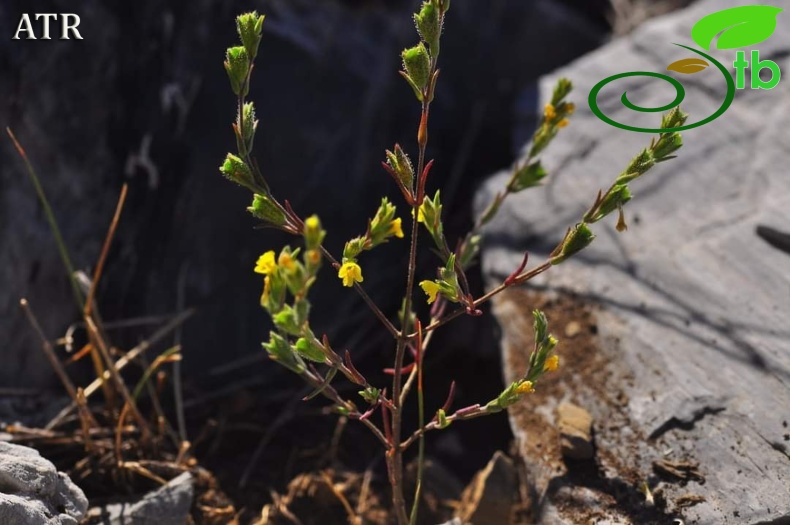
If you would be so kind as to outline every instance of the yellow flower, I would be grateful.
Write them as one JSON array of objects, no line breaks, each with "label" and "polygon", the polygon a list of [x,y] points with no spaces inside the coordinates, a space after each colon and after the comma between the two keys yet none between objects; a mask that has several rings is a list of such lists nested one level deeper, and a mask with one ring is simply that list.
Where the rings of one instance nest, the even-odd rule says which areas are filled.
[{"label": "yellow flower", "polygon": [[256,273],[264,274],[264,275],[272,273],[276,270],[277,266],[275,262],[275,251],[268,251],[259,257],[256,263],[254,271]]},{"label": "yellow flower", "polygon": [[[421,207],[419,208],[418,209],[417,222],[420,223],[424,223],[425,221],[424,213],[423,212],[422,207]],[[412,217],[414,217],[414,211],[413,207],[411,211]]]},{"label": "yellow flower", "polygon": [[570,122],[569,121],[567,118],[564,118],[558,122],[557,125],[558,128],[563,128],[568,126]]},{"label": "yellow flower", "polygon": [[393,235],[398,238],[403,238],[404,234],[402,230],[402,222],[401,218],[395,218],[391,223],[388,231],[388,235]]},{"label": "yellow flower", "polygon": [[545,106],[544,111],[544,118],[547,120],[553,120],[556,116],[556,111],[554,107],[551,103],[547,103]]},{"label": "yellow flower", "polygon": [[531,393],[534,392],[534,387],[532,381],[523,381],[518,385],[516,389],[516,393],[521,394]]},{"label": "yellow flower", "polygon": [[338,277],[343,280],[343,285],[347,287],[352,287],[355,282],[363,282],[362,269],[356,262],[348,261],[343,263],[338,272]]},{"label": "yellow flower", "polygon": [[544,366],[544,372],[551,372],[557,370],[559,367],[559,356],[553,355],[546,359]]},{"label": "yellow flower", "polygon": [[313,215],[306,219],[305,224],[307,230],[317,230],[320,226],[320,222],[319,218],[315,215]]},{"label": "yellow flower", "polygon": [[570,102],[566,104],[566,111],[568,115],[570,115],[574,113],[576,108],[575,104],[571,102]]},{"label": "yellow flower", "polygon": [[440,291],[440,286],[434,281],[425,280],[420,282],[420,286],[428,296],[428,304],[432,304],[436,300],[438,292]]},{"label": "yellow flower", "polygon": [[283,251],[280,255],[278,259],[278,265],[283,268],[288,272],[293,271],[295,267],[295,263],[293,258],[289,252]]},{"label": "yellow flower", "polygon": [[270,277],[267,275],[264,280],[264,286],[262,294],[260,301],[263,306],[267,303],[270,295]]}]

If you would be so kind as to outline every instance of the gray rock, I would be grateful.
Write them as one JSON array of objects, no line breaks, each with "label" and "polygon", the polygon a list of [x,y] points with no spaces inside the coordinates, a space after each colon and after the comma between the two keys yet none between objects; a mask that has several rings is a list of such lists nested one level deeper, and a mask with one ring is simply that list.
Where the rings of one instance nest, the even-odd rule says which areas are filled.
[{"label": "gray rock", "polygon": [[193,476],[188,472],[184,472],[160,488],[147,494],[140,500],[134,503],[114,504],[107,505],[101,508],[91,509],[89,515],[107,525],[183,525],[187,520],[194,495]]},{"label": "gray rock", "polygon": [[73,483],[66,474],[58,472],[53,464],[44,458],[34,449],[0,441],[0,522],[4,525],[24,525],[37,524],[60,525],[76,525],[84,516],[87,510],[88,502],[82,490]]},{"label": "gray rock", "polygon": [[[590,409],[601,428],[596,428],[596,447],[612,455],[600,463],[611,480],[630,472],[652,481],[650,463],[665,456],[673,460],[694,459],[705,478],[705,484],[658,483],[670,511],[690,524],[755,524],[790,520],[790,387],[790,334],[787,321],[790,310],[790,254],[755,232],[762,225],[787,233],[790,216],[790,186],[787,123],[790,116],[790,83],[785,79],[771,91],[738,90],[732,107],[715,122],[683,133],[685,145],[676,160],[660,165],[632,185],[634,199],[625,208],[629,231],[618,235],[611,219],[595,225],[596,241],[580,255],[529,283],[532,289],[554,294],[571,292],[600,306],[597,315],[601,350],[613,379],[608,387],[621,390],[626,401],[622,413],[601,402]],[[543,159],[552,176],[544,189],[526,191],[507,202],[487,233],[482,265],[489,284],[498,283],[517,266],[528,248],[533,262],[542,260],[591,204],[597,191],[608,187],[634,154],[648,144],[651,136],[617,129],[602,122],[586,107],[586,97],[593,85],[610,75],[628,71],[663,71],[670,62],[691,55],[671,43],[691,44],[690,27],[700,18],[725,6],[710,0],[646,24],[628,38],[619,39],[541,81],[540,99],[547,102],[553,83],[559,75],[573,79],[578,112]],[[658,114],[637,116],[620,105],[619,96],[627,88],[630,99],[642,105],[663,105],[673,97],[673,90],[659,80],[633,77],[601,95],[602,109],[617,120],[656,125]],[[683,106],[693,123],[710,115],[725,97],[721,74],[712,69],[682,80],[689,92]],[[785,72],[790,70],[790,18],[782,13],[774,37],[758,45],[762,58],[775,60]],[[479,192],[477,209],[481,209],[508,176],[500,173]],[[504,340],[519,338],[520,326],[500,314]],[[690,492],[706,499],[688,508],[674,508],[672,503]],[[734,51],[713,51],[714,56],[728,66],[734,59]],[[555,475],[536,466],[543,489]],[[528,441],[530,430],[512,421],[516,435]],[[565,363],[559,374],[573,374],[573,363]],[[578,396],[588,395],[594,405],[596,392],[580,390]],[[515,379],[519,371],[505,370],[506,380]],[[545,516],[558,511],[547,501]],[[611,510],[611,520],[629,518]],[[564,517],[550,523],[571,523]]]}]

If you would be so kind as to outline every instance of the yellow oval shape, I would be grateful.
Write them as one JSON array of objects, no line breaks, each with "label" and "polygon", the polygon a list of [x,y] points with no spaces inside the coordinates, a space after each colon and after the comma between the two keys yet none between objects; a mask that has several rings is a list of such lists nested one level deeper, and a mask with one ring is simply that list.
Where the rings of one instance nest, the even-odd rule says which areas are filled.
[{"label": "yellow oval shape", "polygon": [[693,74],[704,70],[709,66],[708,62],[700,58],[689,58],[683,59],[674,62],[667,67],[667,71],[673,71],[684,74]]}]

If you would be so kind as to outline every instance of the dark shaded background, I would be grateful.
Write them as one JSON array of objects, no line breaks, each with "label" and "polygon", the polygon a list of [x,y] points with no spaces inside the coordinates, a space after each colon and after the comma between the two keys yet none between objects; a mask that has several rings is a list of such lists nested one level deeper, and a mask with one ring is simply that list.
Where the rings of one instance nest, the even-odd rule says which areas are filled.
[{"label": "dark shaded background", "polygon": [[[99,290],[99,305],[105,321],[168,314],[193,305],[199,312],[181,329],[188,414],[195,424],[215,416],[225,422],[259,416],[264,426],[296,395],[297,380],[266,361],[259,345],[269,330],[265,314],[258,305],[262,279],[251,271],[258,254],[294,240],[255,227],[255,222],[245,211],[250,194],[220,177],[217,167],[234,145],[231,126],[236,103],[222,66],[224,50],[236,41],[233,19],[238,13],[255,8],[268,15],[251,91],[260,121],[255,154],[277,196],[290,199],[299,214],[319,213],[329,230],[328,247],[337,254],[346,239],[362,233],[383,194],[400,203],[397,190],[378,164],[396,141],[413,152],[419,107],[406,83],[398,76],[400,50],[417,42],[410,16],[418,2],[301,0],[164,2],[14,1],[0,3],[0,125],[12,127],[35,165],[58,218],[76,267],[91,273],[123,182],[130,183],[129,197]],[[469,203],[479,180],[510,163],[536,119],[535,79],[601,44],[610,32],[608,2],[601,0],[454,0],[443,40],[439,88],[432,112],[429,157],[437,159],[429,187],[442,188],[451,243],[470,224]],[[18,306],[19,297],[28,297],[48,336],[57,339],[79,317],[42,209],[6,135],[0,141],[0,387],[59,388]],[[427,362],[433,375],[428,399],[440,404],[451,379],[459,380],[459,404],[486,401],[502,388],[492,322],[487,317],[477,322],[457,322],[436,341]],[[372,314],[328,270],[314,290],[314,329],[327,332],[335,347],[353,350],[359,369],[378,369],[391,364],[391,345]],[[405,250],[394,242],[362,257],[366,289],[393,317],[404,289]],[[509,438],[505,418],[494,418],[462,434],[450,433],[438,449],[464,473],[479,468],[479,461],[463,459],[471,449],[484,461]],[[81,17],[82,41],[11,41],[22,12],[75,12]],[[150,333],[148,328],[112,332],[114,344],[126,349]],[[238,463],[246,462],[257,436],[216,445],[236,450]],[[431,276],[437,261],[427,252],[420,256],[420,276]],[[69,369],[84,384],[90,377],[89,370]],[[308,447],[316,438],[302,435]],[[370,456],[348,457],[363,462]]]}]

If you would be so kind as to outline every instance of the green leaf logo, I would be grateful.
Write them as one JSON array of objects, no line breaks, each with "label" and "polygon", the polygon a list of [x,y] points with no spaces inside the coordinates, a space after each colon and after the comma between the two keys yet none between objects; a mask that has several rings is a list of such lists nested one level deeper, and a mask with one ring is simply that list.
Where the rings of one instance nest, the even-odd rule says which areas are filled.
[{"label": "green leaf logo", "polygon": [[784,9],[766,5],[753,5],[736,7],[716,12],[706,16],[699,20],[692,29],[691,35],[693,40],[701,47],[709,51],[716,36],[721,35],[716,44],[717,49],[731,49],[752,46],[768,39],[775,32],[777,15]]}]

